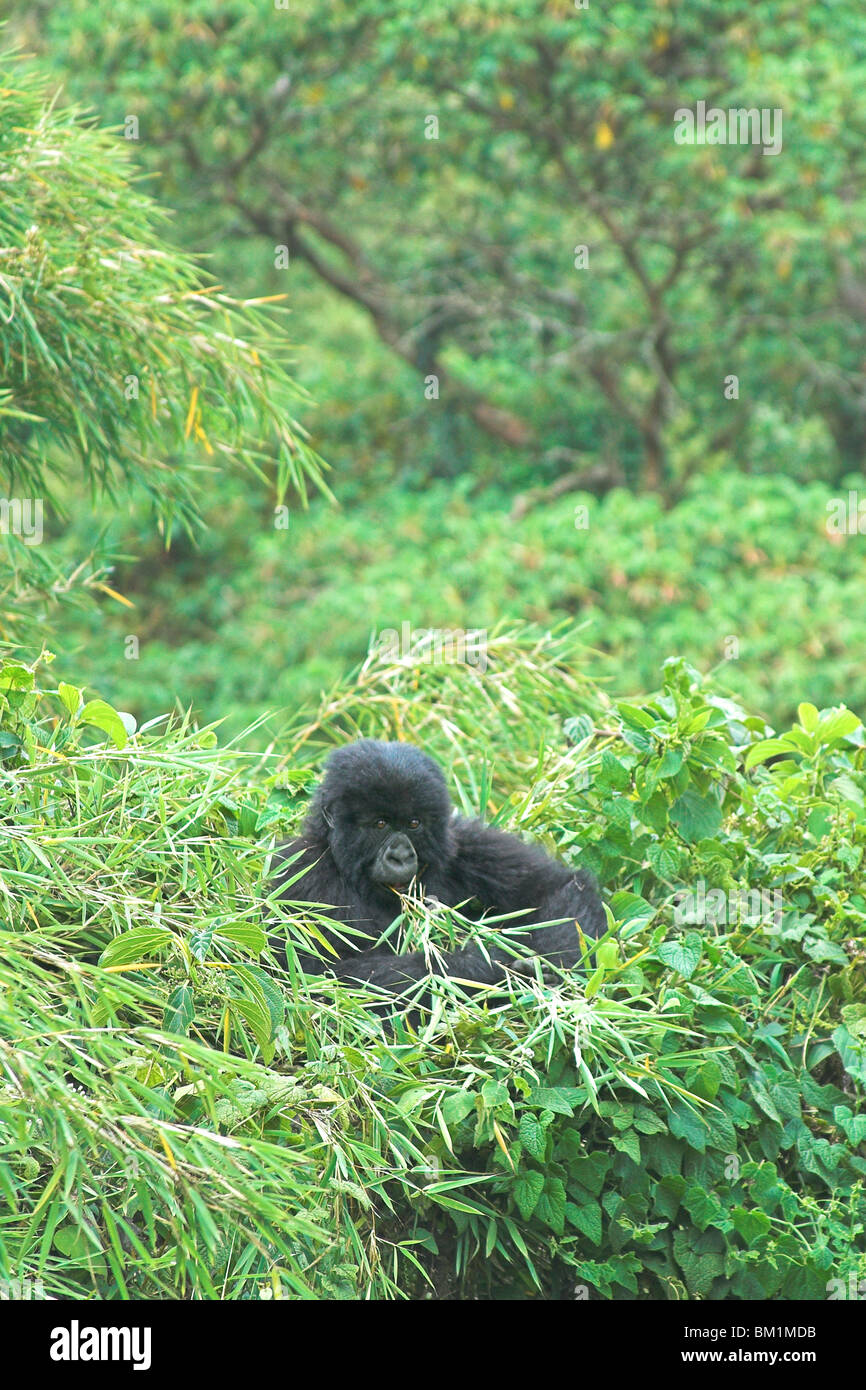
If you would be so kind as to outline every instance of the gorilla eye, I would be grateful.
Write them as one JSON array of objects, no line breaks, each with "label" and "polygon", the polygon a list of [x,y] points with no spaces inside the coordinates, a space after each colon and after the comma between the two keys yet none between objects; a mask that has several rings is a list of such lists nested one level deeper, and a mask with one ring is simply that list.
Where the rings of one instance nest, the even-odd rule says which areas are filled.
[{"label": "gorilla eye", "polygon": [[408,824],[409,828],[414,830],[419,828],[421,823],[417,817],[415,817],[410,820]]},{"label": "gorilla eye", "polygon": [[380,817],[375,822],[375,827],[378,829],[383,829],[387,827],[387,822],[385,819]]}]

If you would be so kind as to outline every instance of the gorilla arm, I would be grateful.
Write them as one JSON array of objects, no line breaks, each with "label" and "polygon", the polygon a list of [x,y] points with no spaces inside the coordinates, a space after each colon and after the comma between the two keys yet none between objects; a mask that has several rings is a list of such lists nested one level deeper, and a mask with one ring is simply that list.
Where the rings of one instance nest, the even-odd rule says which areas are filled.
[{"label": "gorilla arm", "polygon": [[[363,914],[354,892],[341,878],[328,845],[300,838],[277,847],[278,866],[275,877],[277,895],[313,908],[317,916],[316,929],[336,954],[334,958],[326,952],[309,951],[295,943],[295,952],[299,967],[304,974],[314,976],[329,968],[336,970],[343,957],[359,958],[367,938],[357,935],[357,928],[347,924],[359,921]],[[272,933],[268,943],[284,969],[287,964],[285,942],[281,936]],[[333,931],[326,924],[328,918],[334,921]]]},{"label": "gorilla arm", "polygon": [[607,930],[605,913],[592,876],[584,871],[571,868],[551,857],[538,846],[526,844],[516,836],[475,821],[459,820],[455,827],[456,850],[453,866],[454,877],[461,879],[465,897],[475,898],[485,911],[497,914],[526,910],[526,915],[515,922],[530,928],[539,923],[559,923],[527,931],[524,939],[527,949],[564,968],[575,965],[581,954],[575,921],[586,936],[597,938]]},{"label": "gorilla arm", "polygon": [[[564,969],[574,966],[582,955],[575,921],[587,937],[599,937],[607,930],[604,910],[590,874],[571,869],[513,835],[488,827],[477,821],[457,820],[454,824],[454,852],[446,871],[447,881],[436,887],[454,905],[470,899],[478,903],[482,913],[501,915],[523,912],[513,925],[526,928],[525,934],[515,934],[515,945]],[[506,978],[507,968],[525,973],[530,965],[501,947],[492,948],[488,959],[478,947],[471,946],[458,951],[402,954],[376,951],[344,959],[335,970],[340,978],[398,991],[429,974],[449,976],[481,984],[496,984]]]},{"label": "gorilla arm", "polygon": [[[338,978],[354,983],[363,983],[396,993],[431,973],[463,978],[491,985],[504,977],[502,968],[490,963],[477,948],[432,954],[429,962],[424,952],[417,951],[399,955],[386,948],[367,950],[353,948],[339,932],[351,913],[352,891],[341,880],[328,847],[297,840],[279,847],[281,866],[277,872],[277,887],[289,899],[316,906],[319,929],[340,959],[333,959],[324,952],[317,954],[296,944],[295,952],[299,967],[305,975],[315,976],[329,970]],[[287,965],[285,945],[281,937],[271,935],[270,944],[281,966]],[[333,932],[322,925],[321,916],[332,917],[336,924]],[[394,917],[399,914],[399,897],[394,895]],[[335,897],[341,901],[339,906],[332,901]]]}]

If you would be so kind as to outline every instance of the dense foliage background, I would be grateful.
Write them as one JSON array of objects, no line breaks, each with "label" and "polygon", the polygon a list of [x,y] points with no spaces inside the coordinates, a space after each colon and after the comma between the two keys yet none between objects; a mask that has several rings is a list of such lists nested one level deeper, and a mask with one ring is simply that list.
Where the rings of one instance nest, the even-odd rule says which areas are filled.
[{"label": "dense foliage background", "polygon": [[[658,1],[577,8],[568,0],[273,2],[9,0],[0,32],[0,641],[0,1187],[0,1279],[62,1296],[839,1298],[866,1276],[864,770],[866,518],[866,268],[864,246],[866,23],[860,6]],[[417,740],[442,760],[459,804],[594,867],[611,908],[611,931],[576,977],[467,1002],[449,985],[420,1034],[402,1017],[385,1029],[351,991],[278,971],[265,942],[261,902],[274,840],[295,828],[326,748],[359,732]],[[697,103],[780,112],[781,147],[675,142],[674,114]],[[390,662],[370,642],[381,630],[482,630],[487,669],[426,662],[417,643]],[[415,908],[403,925],[409,943],[464,935],[467,925]],[[283,910],[288,940],[317,930],[312,913]]]},{"label": "dense foliage background", "polygon": [[[587,644],[605,655],[592,669],[619,691],[646,689],[671,651],[690,657],[771,719],[792,719],[800,698],[861,700],[862,536],[827,532],[828,502],[864,491],[864,75],[866,32],[858,5],[663,3],[576,8],[566,0],[405,5],[377,0],[291,5],[120,0],[106,11],[83,1],[10,5],[9,36],[38,51],[51,80],[115,127],[114,150],[130,152],[172,217],[171,232],[234,297],[285,295],[296,377],[314,396],[302,416],[329,464],[341,509],[322,501],[278,530],[268,493],[211,471],[195,492],[210,529],[200,550],[180,540],[167,555],[144,505],[122,515],[69,498],[70,532],[52,516],[46,523],[75,566],[107,526],[107,552],[138,559],[115,567],[113,587],[136,604],[127,610],[108,596],[70,632],[80,674],[146,718],[175,698],[207,718],[238,715],[236,730],[266,706],[286,712],[361,660],[373,628],[489,626],[505,615],[587,623]],[[674,143],[673,113],[698,101],[782,111],[782,151],[774,156],[751,146]],[[118,381],[155,363],[119,343],[111,350]],[[582,485],[604,499],[581,530],[574,523]],[[173,407],[184,425],[194,378]],[[139,637],[139,660],[131,664],[127,634]],[[587,246],[588,266],[575,269],[575,247]]]}]

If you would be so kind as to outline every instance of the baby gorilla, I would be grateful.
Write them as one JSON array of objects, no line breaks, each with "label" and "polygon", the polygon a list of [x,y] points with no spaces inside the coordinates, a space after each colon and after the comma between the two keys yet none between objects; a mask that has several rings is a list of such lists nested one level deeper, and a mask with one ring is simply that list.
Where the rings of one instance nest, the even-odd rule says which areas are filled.
[{"label": "baby gorilla", "polygon": [[[526,910],[509,925],[536,927],[523,938],[529,951],[563,968],[573,966],[581,954],[576,921],[587,936],[597,937],[606,931],[605,915],[592,877],[584,871],[571,869],[516,837],[453,814],[443,774],[433,759],[411,745],[364,739],[333,751],[299,839],[280,846],[277,881],[289,899],[325,905],[327,914],[375,943],[400,912],[398,896],[412,886],[478,922],[485,913],[497,915]],[[396,993],[433,972],[487,985],[504,980],[507,966],[521,966],[505,949],[490,949],[489,959],[476,947],[450,952],[396,954],[385,945],[365,950],[349,944],[336,933],[324,932],[340,959],[327,967],[318,955],[298,948],[298,962],[306,974],[320,974],[326,967],[347,981],[367,983]],[[285,961],[285,950],[275,942],[278,954]]]}]

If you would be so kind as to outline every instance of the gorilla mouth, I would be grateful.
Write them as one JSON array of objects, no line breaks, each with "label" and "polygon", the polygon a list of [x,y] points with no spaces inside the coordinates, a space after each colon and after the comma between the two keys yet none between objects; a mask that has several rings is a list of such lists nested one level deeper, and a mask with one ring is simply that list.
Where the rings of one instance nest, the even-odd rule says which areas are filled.
[{"label": "gorilla mouth", "polygon": [[401,896],[408,896],[413,888],[417,889],[427,865],[419,864],[414,872],[407,879],[385,881],[382,886]]}]

